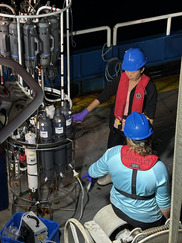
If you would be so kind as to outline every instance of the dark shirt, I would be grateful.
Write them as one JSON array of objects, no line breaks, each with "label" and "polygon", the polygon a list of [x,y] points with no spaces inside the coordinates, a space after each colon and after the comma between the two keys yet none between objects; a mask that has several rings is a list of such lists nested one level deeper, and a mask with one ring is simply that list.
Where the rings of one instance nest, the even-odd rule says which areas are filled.
[{"label": "dark shirt", "polygon": [[[145,92],[145,96],[143,106],[143,113],[150,119],[154,119],[155,117],[155,113],[157,101],[157,90],[155,84],[152,80],[150,80],[146,87]],[[120,79],[120,76],[118,76],[106,87],[105,88],[97,98],[101,104],[110,98],[111,96],[116,95],[117,92]],[[131,111],[133,99],[136,87],[136,86],[131,90],[129,102],[129,106],[128,115],[131,114]],[[110,118],[110,128],[112,128],[115,119],[114,114],[115,103],[114,101],[114,105],[111,111]]]}]

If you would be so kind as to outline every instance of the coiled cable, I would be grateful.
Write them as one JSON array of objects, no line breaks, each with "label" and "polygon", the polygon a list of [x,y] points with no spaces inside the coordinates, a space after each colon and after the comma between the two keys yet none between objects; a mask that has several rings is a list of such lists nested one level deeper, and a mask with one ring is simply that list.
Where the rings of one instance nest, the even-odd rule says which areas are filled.
[{"label": "coiled cable", "polygon": [[121,61],[118,57],[114,57],[107,59],[104,57],[112,50],[112,46],[110,47],[106,50],[105,49],[107,44],[106,42],[103,46],[102,51],[102,58],[105,63],[106,61],[105,72],[105,77],[107,81],[111,82],[115,77],[119,76],[122,71],[121,66],[122,62]]}]

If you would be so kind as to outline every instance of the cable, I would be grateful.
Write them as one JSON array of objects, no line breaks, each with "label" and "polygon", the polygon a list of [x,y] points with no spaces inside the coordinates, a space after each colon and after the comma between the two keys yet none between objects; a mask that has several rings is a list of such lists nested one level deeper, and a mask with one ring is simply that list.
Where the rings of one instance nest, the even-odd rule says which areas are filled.
[{"label": "cable", "polygon": [[101,55],[104,62],[107,62],[105,68],[105,76],[106,80],[110,82],[121,73],[122,70],[121,67],[122,62],[121,61],[118,57],[113,57],[109,59],[105,59],[106,54],[107,54],[112,50],[112,46],[110,47],[105,51],[105,48],[107,44],[106,42],[103,46],[102,51],[102,55]]},{"label": "cable", "polygon": [[27,211],[25,214],[24,212],[22,216],[21,217],[20,224],[17,232],[16,233],[18,237],[21,227],[22,223],[22,221],[23,217],[27,215],[28,213]]},{"label": "cable", "polygon": [[82,184],[79,178],[77,178],[78,181],[80,185],[82,193],[81,202],[80,211],[80,215],[78,219],[80,221],[83,215],[84,205],[84,189]]},{"label": "cable", "polygon": [[84,207],[85,209],[84,204],[84,197],[85,195],[83,186],[80,179],[79,178],[79,173],[75,171],[72,165],[70,163],[69,165],[73,171],[73,175],[77,180],[80,186],[82,192],[81,201],[80,211],[80,215],[78,219],[78,221],[80,221],[83,215]]}]

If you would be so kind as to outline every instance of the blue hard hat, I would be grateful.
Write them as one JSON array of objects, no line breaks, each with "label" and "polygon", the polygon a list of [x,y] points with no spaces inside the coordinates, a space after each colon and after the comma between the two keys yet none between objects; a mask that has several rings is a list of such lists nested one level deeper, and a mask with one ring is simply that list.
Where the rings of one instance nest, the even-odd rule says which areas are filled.
[{"label": "blue hard hat", "polygon": [[134,112],[128,116],[125,122],[124,132],[125,136],[133,140],[140,140],[144,139],[148,137],[153,133],[153,129],[152,126],[149,121],[144,114],[136,112]]},{"label": "blue hard hat", "polygon": [[122,65],[122,69],[128,71],[135,71],[139,69],[144,66],[147,62],[147,56],[146,58],[143,52],[140,48],[131,48],[127,50],[124,56],[123,62]]}]

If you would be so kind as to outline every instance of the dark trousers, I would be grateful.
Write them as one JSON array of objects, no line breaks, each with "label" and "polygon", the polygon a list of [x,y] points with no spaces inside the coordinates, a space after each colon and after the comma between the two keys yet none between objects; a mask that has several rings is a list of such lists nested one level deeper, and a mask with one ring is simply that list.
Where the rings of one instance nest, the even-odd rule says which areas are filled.
[{"label": "dark trousers", "polygon": [[126,143],[126,138],[123,131],[121,131],[113,127],[110,131],[109,135],[107,148],[109,148],[119,145],[125,145]]},{"label": "dark trousers", "polygon": [[149,223],[146,223],[135,220],[129,217],[116,207],[112,204],[113,209],[116,215],[120,218],[125,221],[129,224],[134,227],[134,228],[139,227],[143,230],[148,229],[153,227],[157,227],[163,225],[164,225],[166,220],[164,216],[160,219],[157,221]]}]

